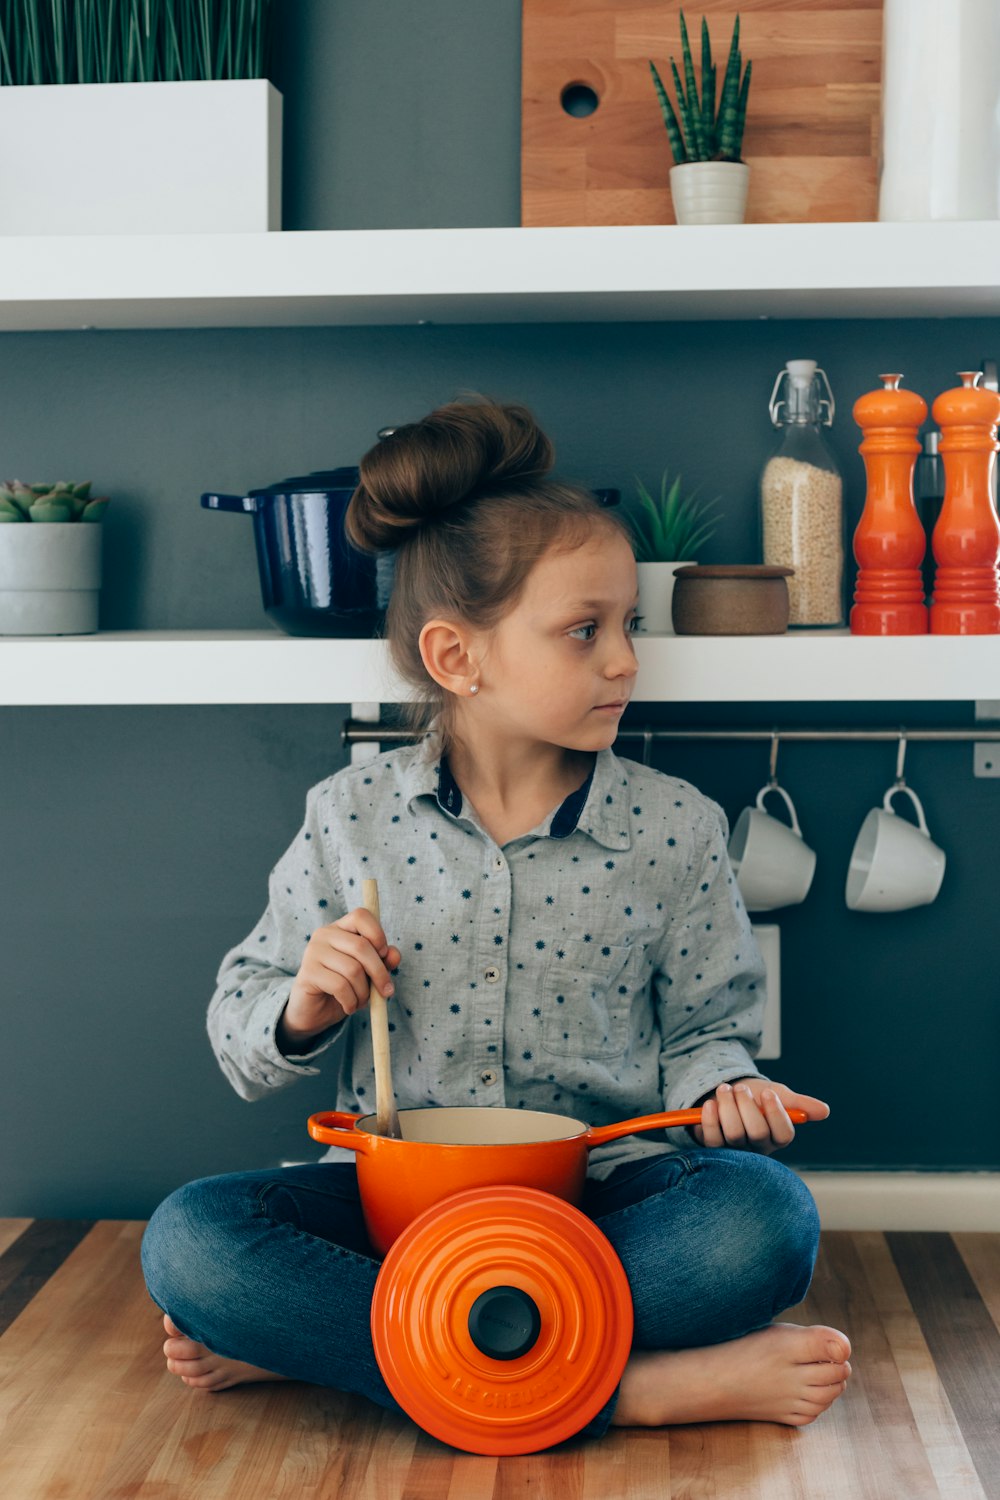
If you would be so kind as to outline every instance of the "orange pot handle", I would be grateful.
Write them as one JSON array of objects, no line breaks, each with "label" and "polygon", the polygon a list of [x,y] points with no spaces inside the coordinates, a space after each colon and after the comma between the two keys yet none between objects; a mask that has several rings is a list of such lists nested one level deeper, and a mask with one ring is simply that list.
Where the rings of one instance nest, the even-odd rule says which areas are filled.
[{"label": "orange pot handle", "polygon": [[[700,1124],[702,1115],[701,1107],[648,1115],[589,1129],[586,1137],[588,1147],[595,1146],[630,1134],[648,1130],[695,1125]],[[790,1109],[788,1113],[792,1123],[799,1124],[807,1122],[807,1114],[800,1109]]]},{"label": "orange pot handle", "polygon": [[364,1116],[338,1111],[327,1111],[314,1114],[308,1119],[307,1126],[308,1132],[312,1138],[320,1142],[348,1148],[366,1154],[369,1150],[369,1139],[366,1132],[358,1133],[355,1129],[356,1123]]}]

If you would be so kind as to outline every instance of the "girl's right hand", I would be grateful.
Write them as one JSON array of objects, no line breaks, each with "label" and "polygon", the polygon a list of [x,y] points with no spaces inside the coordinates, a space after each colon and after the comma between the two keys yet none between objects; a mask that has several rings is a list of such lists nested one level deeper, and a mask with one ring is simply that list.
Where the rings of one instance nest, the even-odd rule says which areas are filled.
[{"label": "girl's right hand", "polygon": [[312,932],[278,1027],[277,1043],[283,1052],[302,1050],[303,1045],[347,1016],[368,1005],[371,984],[389,998],[395,989],[388,969],[397,967],[402,959],[399,949],[388,945],[381,925],[367,908],[358,908],[332,923]]}]

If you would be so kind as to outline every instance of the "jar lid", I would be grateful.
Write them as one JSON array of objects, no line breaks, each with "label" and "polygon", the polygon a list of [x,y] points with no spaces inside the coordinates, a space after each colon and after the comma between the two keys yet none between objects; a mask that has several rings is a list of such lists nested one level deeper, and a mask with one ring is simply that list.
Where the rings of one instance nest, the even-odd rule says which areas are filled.
[{"label": "jar lid", "polygon": [[674,578],[732,578],[765,579],[794,576],[795,568],[779,565],[755,565],[745,564],[723,565],[699,565],[693,564],[674,569]]}]

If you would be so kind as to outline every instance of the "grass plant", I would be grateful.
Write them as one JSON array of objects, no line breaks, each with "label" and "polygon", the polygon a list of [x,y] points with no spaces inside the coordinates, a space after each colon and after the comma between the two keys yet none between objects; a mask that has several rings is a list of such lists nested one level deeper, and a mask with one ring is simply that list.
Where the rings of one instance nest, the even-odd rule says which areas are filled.
[{"label": "grass plant", "polygon": [[257,78],[267,73],[271,0],[0,0],[0,85],[181,81]]},{"label": "grass plant", "polygon": [[695,558],[698,548],[712,536],[717,528],[718,519],[711,514],[720,499],[701,500],[695,492],[685,495],[681,491],[681,475],[676,476],[668,486],[669,474],[665,470],[661,479],[659,499],[655,499],[640,480],[636,477],[636,493],[638,504],[626,508],[626,517],[633,534],[633,549],[638,562],[684,561]]}]

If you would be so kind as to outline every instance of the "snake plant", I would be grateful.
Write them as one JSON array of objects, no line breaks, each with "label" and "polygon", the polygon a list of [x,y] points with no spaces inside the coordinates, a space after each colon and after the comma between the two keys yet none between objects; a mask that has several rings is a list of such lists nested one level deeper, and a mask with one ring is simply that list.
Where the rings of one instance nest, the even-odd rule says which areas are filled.
[{"label": "snake plant", "polygon": [[736,16],[718,104],[716,66],[712,59],[711,41],[706,17],[701,18],[701,97],[698,90],[685,16],[681,10],[680,21],[684,76],[683,83],[673,56],[670,62],[677,103],[675,110],[653,60],[649,64],[675,163],[718,161],[740,162],[752,66],[748,59],[744,70],[740,45],[740,16]]},{"label": "snake plant", "polygon": [[266,71],[271,0],[0,0],[0,85],[182,81],[263,77]]}]

